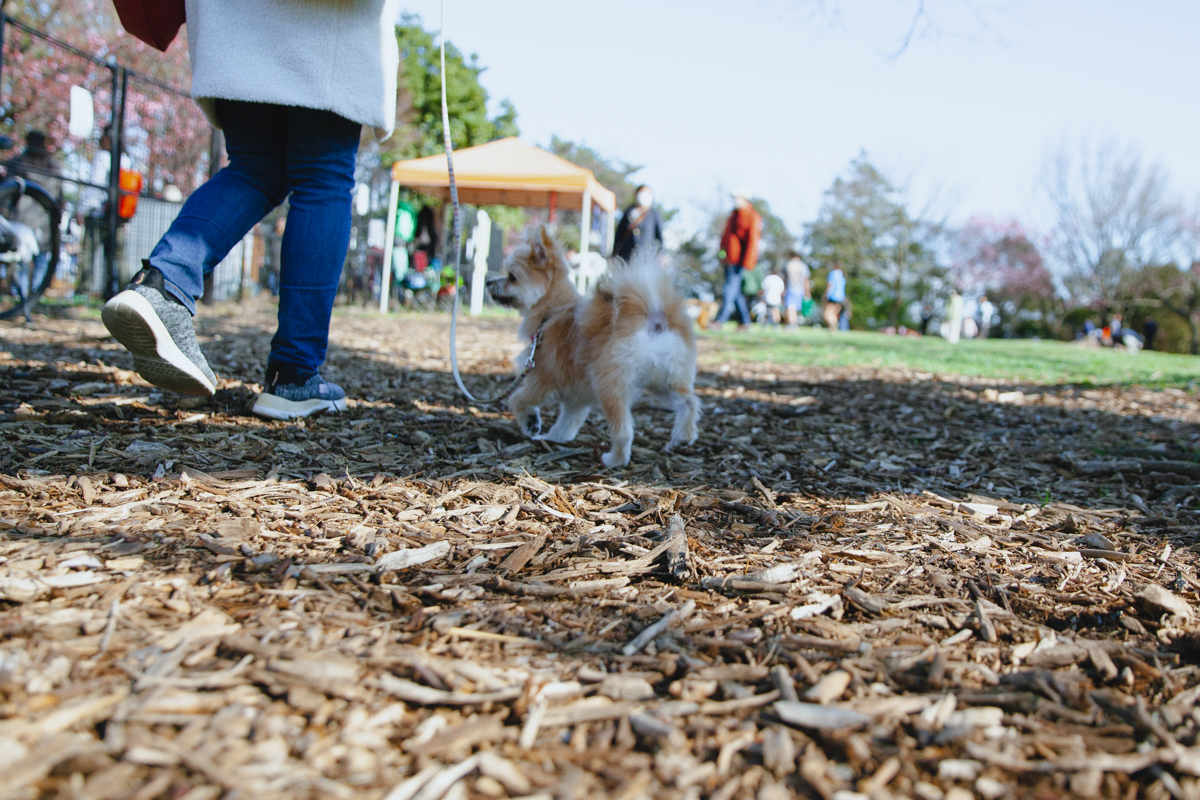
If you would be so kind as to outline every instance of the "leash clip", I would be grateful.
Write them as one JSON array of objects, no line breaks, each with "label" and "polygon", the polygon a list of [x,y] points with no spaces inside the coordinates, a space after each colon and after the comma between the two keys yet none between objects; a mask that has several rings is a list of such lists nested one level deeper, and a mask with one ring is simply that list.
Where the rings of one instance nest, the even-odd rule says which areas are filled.
[{"label": "leash clip", "polygon": [[541,326],[530,338],[531,342],[528,356],[525,365],[525,370],[533,369],[536,365],[535,358],[536,351],[543,334],[543,328]]}]

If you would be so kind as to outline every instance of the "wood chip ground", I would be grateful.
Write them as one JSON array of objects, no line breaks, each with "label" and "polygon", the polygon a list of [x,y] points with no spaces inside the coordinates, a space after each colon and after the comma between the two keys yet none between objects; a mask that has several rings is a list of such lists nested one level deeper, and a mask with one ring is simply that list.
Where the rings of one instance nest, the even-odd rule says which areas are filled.
[{"label": "wood chip ground", "polygon": [[[670,416],[641,407],[632,466],[611,472],[600,465],[604,427],[593,420],[569,447],[525,440],[503,414],[463,403],[448,374],[447,317],[337,315],[327,374],[354,397],[348,413],[284,425],[248,416],[274,323],[265,309],[208,310],[199,321],[202,343],[223,383],[215,399],[162,395],[128,371],[129,360],[92,317],[0,323],[0,798],[386,798],[396,800],[511,798],[756,798],[1198,798],[1200,770],[1196,535],[1200,530],[1200,402],[1188,391],[998,383],[892,369],[822,369],[719,362],[710,342],[702,343],[703,434],[695,445],[664,455]],[[489,318],[461,325],[460,358],[477,390],[498,388],[518,349],[514,320]]]}]

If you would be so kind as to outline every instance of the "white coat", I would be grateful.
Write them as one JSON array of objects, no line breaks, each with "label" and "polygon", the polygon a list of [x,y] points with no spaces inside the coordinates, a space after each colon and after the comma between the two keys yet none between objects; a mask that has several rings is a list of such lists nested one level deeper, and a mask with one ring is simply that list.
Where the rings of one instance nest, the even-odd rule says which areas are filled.
[{"label": "white coat", "polygon": [[214,112],[214,99],[252,101],[332,111],[345,118],[390,133],[394,129],[399,55],[394,29],[400,0],[186,0],[187,31],[192,69],[192,94],[214,126],[220,126]]}]

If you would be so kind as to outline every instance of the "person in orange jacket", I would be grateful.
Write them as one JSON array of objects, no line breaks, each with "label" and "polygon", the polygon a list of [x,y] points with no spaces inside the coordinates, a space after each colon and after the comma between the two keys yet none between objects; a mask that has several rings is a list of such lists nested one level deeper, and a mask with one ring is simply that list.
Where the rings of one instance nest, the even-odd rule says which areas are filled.
[{"label": "person in orange jacket", "polygon": [[753,270],[757,264],[759,240],[763,223],[761,218],[751,204],[746,190],[735,190],[731,192],[734,199],[734,209],[727,221],[720,245],[720,255],[724,270],[723,308],[711,327],[717,329],[730,318],[736,308],[740,317],[739,331],[746,329],[751,321],[750,311],[741,291],[743,270]]}]

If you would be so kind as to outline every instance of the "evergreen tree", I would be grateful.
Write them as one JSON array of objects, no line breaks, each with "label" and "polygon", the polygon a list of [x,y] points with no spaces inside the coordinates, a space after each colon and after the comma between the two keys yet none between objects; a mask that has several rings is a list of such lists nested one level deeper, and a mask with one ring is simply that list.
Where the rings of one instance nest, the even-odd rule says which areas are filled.
[{"label": "evergreen tree", "polygon": [[807,226],[807,241],[811,254],[811,267],[827,270],[839,262],[846,273],[856,323],[873,317],[885,319],[892,327],[901,323],[906,309],[938,288],[945,273],[937,258],[936,248],[941,226],[909,211],[901,192],[868,161],[864,152],[852,162],[847,176],[836,179],[832,187],[828,190],[817,220]]},{"label": "evergreen tree", "polygon": [[608,159],[587,145],[552,136],[549,151],[578,166],[591,170],[599,183],[615,193],[618,209],[623,209],[633,202],[635,191],[638,184],[630,178],[644,167],[615,159]]},{"label": "evergreen tree", "polygon": [[[433,155],[443,151],[440,51],[433,32],[424,29],[418,16],[405,14],[396,29],[401,61],[401,75],[397,108],[397,125],[395,133],[381,148],[380,156],[385,166],[397,160]],[[488,93],[478,81],[485,68],[479,65],[477,55],[471,54],[469,62],[456,46],[446,42],[446,89],[452,140],[456,149],[482,144],[500,138],[519,135],[516,110],[509,100],[501,101],[499,114],[488,117]]]}]

